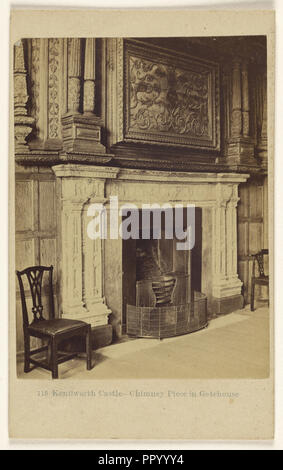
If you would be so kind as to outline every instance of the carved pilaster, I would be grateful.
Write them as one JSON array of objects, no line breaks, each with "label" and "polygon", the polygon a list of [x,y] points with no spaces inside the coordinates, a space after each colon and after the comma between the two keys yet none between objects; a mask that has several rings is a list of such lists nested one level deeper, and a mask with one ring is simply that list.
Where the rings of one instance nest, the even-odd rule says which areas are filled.
[{"label": "carved pilaster", "polygon": [[115,176],[118,170],[112,169],[101,171],[93,167],[77,165],[59,165],[52,168],[56,176],[60,180],[61,192],[61,283],[62,317],[67,318],[81,319],[90,323],[94,327],[108,324],[108,316],[111,312],[105,303],[104,294],[104,282],[103,259],[104,241],[99,238],[95,240],[90,239],[87,232],[87,226],[91,219],[87,214],[90,204],[107,202],[104,196],[106,178]]},{"label": "carved pilaster", "polygon": [[212,292],[213,296],[218,299],[241,294],[241,290],[242,282],[239,280],[237,272],[237,225],[236,221],[237,217],[237,204],[239,199],[237,194],[238,188],[238,184],[224,184],[218,183],[216,187],[216,202],[213,211],[213,251],[212,280],[213,278]]},{"label": "carved pilaster", "polygon": [[33,118],[27,115],[26,105],[28,100],[26,77],[26,70],[25,66],[23,45],[22,41],[18,41],[14,47],[14,115],[15,137],[15,152],[27,153],[29,150],[26,140],[32,130],[32,126],[34,122]]}]

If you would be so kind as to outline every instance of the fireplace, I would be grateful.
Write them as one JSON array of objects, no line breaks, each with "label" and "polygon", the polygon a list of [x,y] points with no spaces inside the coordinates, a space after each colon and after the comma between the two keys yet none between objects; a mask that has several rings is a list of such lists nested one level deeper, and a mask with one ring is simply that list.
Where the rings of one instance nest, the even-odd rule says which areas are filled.
[{"label": "fireplace", "polygon": [[[152,309],[152,305],[145,305],[146,282],[150,272],[155,269],[156,281],[163,276],[173,276],[176,284],[172,292],[172,307],[192,303],[192,293],[199,292],[198,298],[206,297],[208,315],[227,313],[243,306],[243,299],[241,293],[242,284],[237,275],[237,219],[238,185],[247,180],[248,175],[229,173],[202,173],[138,170],[101,166],[97,167],[75,164],[62,164],[53,167],[61,196],[60,270],[61,313],[62,317],[83,319],[91,323],[94,330],[112,328],[115,335],[120,336],[126,326],[126,315],[127,305]],[[193,250],[184,255],[184,251],[177,252],[174,248],[175,240],[148,240],[148,245],[142,240],[123,240],[119,237],[91,240],[87,235],[88,209],[92,203],[103,204],[107,215],[107,229],[110,230],[111,207],[110,198],[116,196],[121,204],[133,203],[141,210],[144,203],[152,204],[156,203],[186,206],[190,204],[196,205],[196,242]],[[142,257],[146,263],[141,264]]]},{"label": "fireplace", "polygon": [[[175,233],[185,233],[188,224],[186,208],[180,209],[176,218],[176,209],[172,209],[172,233],[166,235],[166,218],[170,221],[170,214],[168,210],[154,209],[148,213],[139,211],[139,227],[143,227],[139,231],[137,239],[123,240],[123,329],[130,336],[162,338],[187,333],[203,327],[207,325],[206,297],[200,293],[194,291],[199,271],[199,265],[196,250],[177,250],[178,240]],[[201,226],[199,222],[199,215],[201,210],[197,209],[198,217],[195,237],[198,241],[196,248],[201,245]],[[176,221],[180,220],[182,226],[176,227]],[[146,227],[142,226],[143,220],[147,223]],[[192,273],[195,273],[193,284],[192,280]],[[148,237],[143,239],[143,232]]]}]

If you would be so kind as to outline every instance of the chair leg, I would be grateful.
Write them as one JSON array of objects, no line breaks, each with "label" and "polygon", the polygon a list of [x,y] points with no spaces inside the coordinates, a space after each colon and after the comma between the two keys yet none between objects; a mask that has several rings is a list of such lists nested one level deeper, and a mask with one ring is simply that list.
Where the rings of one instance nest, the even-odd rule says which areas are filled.
[{"label": "chair leg", "polygon": [[30,371],[30,335],[27,333],[25,333],[24,338],[24,372],[27,373]]},{"label": "chair leg", "polygon": [[52,375],[52,379],[58,379],[58,359],[57,346],[57,342],[55,338],[52,338],[51,343],[51,359]]},{"label": "chair leg", "polygon": [[86,337],[86,347],[87,365],[87,370],[91,370],[92,368],[92,355],[91,338],[91,325],[88,326]]},{"label": "chair leg", "polygon": [[255,285],[254,281],[252,281],[251,288],[251,311],[254,311],[254,299],[255,289]]}]

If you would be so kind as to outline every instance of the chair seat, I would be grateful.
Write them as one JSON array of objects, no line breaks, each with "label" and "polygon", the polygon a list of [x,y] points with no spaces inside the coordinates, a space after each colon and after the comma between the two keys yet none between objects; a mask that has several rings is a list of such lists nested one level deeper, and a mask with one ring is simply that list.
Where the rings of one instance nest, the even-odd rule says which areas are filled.
[{"label": "chair seat", "polygon": [[33,323],[28,327],[29,333],[36,332],[52,336],[72,330],[79,329],[82,327],[87,326],[86,322],[76,320],[66,319],[56,319],[52,320],[44,320]]}]

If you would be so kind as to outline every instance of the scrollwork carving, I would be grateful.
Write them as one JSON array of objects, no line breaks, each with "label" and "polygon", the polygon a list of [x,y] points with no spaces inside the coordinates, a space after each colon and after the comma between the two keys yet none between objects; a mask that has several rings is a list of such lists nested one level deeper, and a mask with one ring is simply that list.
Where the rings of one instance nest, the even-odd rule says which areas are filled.
[{"label": "scrollwork carving", "polygon": [[31,67],[31,76],[30,99],[30,110],[31,114],[34,118],[35,122],[35,128],[32,134],[37,134],[38,130],[39,115],[40,107],[39,103],[40,89],[40,80],[39,76],[40,72],[40,39],[33,38],[31,41],[32,54]]},{"label": "scrollwork carving", "polygon": [[59,134],[60,126],[59,107],[59,57],[60,39],[49,39],[49,66],[48,71],[49,75],[48,88],[48,126],[49,138],[58,138]]},{"label": "scrollwork carving", "polygon": [[201,137],[209,135],[208,97],[209,75],[205,72],[194,72],[160,63],[138,57],[130,56],[129,60],[130,74],[130,116],[129,129],[156,132],[162,132]]}]

